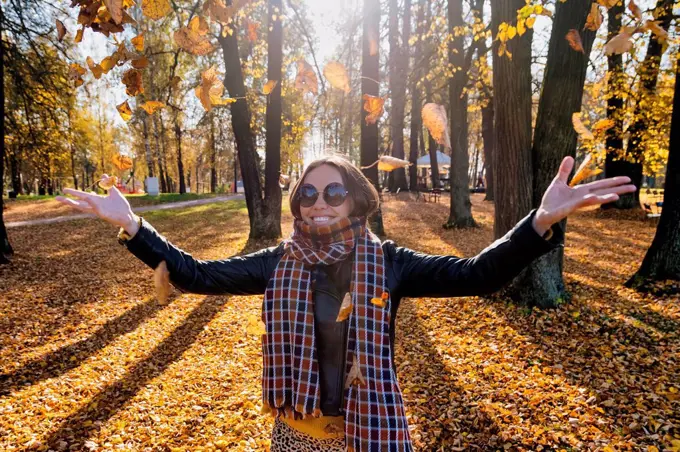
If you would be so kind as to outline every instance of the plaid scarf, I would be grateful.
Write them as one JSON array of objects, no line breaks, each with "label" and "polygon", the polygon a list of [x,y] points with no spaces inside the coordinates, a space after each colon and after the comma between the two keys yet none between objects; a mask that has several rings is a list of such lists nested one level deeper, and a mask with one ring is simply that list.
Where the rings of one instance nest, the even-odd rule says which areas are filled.
[{"label": "plaid scarf", "polygon": [[345,259],[356,249],[350,290],[353,302],[349,323],[345,376],[349,373],[356,358],[363,381],[357,378],[345,392],[345,440],[348,451],[365,452],[412,452],[412,447],[401,393],[392,364],[389,331],[391,313],[390,308],[391,301],[387,293],[382,248],[379,239],[365,227],[365,218],[344,218],[329,226],[310,226],[296,219],[293,235],[283,243],[285,252],[268,284],[263,304],[263,320],[267,326],[267,334],[263,335],[263,403],[272,409],[274,416],[321,417],[318,358],[315,343],[314,309],[311,267],[315,265],[329,265]]}]

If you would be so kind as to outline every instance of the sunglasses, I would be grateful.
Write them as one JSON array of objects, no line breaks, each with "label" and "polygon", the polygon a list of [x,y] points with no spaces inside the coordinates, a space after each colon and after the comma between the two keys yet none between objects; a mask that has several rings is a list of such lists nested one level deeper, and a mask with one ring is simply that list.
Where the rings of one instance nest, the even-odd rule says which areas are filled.
[{"label": "sunglasses", "polygon": [[[341,183],[334,182],[327,185],[323,191],[323,199],[329,206],[336,207],[340,206],[345,200],[349,193]],[[298,191],[297,196],[300,202],[300,206],[307,208],[312,207],[316,202],[319,196],[319,193],[314,185],[308,184],[303,184]]]}]

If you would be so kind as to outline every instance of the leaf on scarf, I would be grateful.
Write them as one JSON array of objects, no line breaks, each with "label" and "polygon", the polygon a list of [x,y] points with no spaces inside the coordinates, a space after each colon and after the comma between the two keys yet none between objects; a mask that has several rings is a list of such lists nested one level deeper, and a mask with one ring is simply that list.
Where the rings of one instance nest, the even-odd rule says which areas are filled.
[{"label": "leaf on scarf", "polygon": [[572,122],[574,129],[579,135],[581,139],[588,140],[594,140],[594,136],[590,130],[589,131],[582,122],[580,116],[580,112],[576,112],[572,114]]},{"label": "leaf on scarf", "polygon": [[247,316],[246,334],[259,335],[267,334],[266,327],[265,323],[263,322],[261,318],[254,314],[252,314]]},{"label": "leaf on scarf", "polygon": [[118,179],[116,176],[112,176],[102,175],[102,177],[98,182],[99,187],[105,190],[109,190],[118,183]]},{"label": "leaf on scarf", "polygon": [[387,304],[387,300],[379,297],[375,297],[371,299],[371,302],[372,304],[381,308],[385,308]]},{"label": "leaf on scarf", "polygon": [[348,374],[346,378],[344,388],[347,389],[353,385],[359,386],[360,385],[367,385],[361,372],[360,366],[357,359],[356,355],[357,354],[353,355],[353,360],[352,365]]},{"label": "leaf on scarf", "polygon": [[363,97],[364,103],[363,108],[368,114],[365,119],[367,125],[375,124],[380,117],[384,111],[384,105],[385,99],[367,94],[364,94]]},{"label": "leaf on scarf", "polygon": [[570,29],[565,37],[569,44],[572,49],[585,54],[582,44],[581,38],[579,32],[575,29]]},{"label": "leaf on scarf", "polygon": [[448,121],[445,106],[434,103],[427,103],[422,107],[421,114],[423,122],[430,134],[435,140],[438,143],[446,148],[451,148],[448,126]]},{"label": "leaf on scarf", "polygon": [[344,297],[337,317],[336,322],[341,322],[347,319],[352,312],[353,304],[351,295],[348,291]]},{"label": "leaf on scarf", "polygon": [[169,270],[168,272],[166,261],[161,261],[154,271],[154,282],[156,290],[157,301],[161,304],[165,304],[166,303],[171,290],[170,285]]},{"label": "leaf on scarf", "polygon": [[297,62],[297,73],[295,81],[295,88],[302,91],[303,93],[310,92],[316,95],[318,92],[318,81],[315,73],[311,65],[302,59]]},{"label": "leaf on scarf", "polygon": [[58,19],[56,19],[56,27],[58,35],[58,40],[60,43],[63,39],[67,31],[65,26],[64,26],[63,22]]},{"label": "leaf on scarf", "polygon": [[596,162],[592,161],[591,153],[590,155],[589,153],[579,167],[569,184],[570,188],[575,186],[582,181],[588,178],[602,173],[601,169],[597,168]]},{"label": "leaf on scarf", "polygon": [[586,23],[584,27],[585,29],[593,31],[597,31],[600,27],[603,22],[603,17],[600,11],[599,5],[596,3],[592,3],[590,12],[587,18]]},{"label": "leaf on scarf", "polygon": [[332,87],[343,91],[348,94],[351,90],[349,77],[345,66],[336,61],[332,61],[324,66],[323,73],[327,80],[328,79]]}]

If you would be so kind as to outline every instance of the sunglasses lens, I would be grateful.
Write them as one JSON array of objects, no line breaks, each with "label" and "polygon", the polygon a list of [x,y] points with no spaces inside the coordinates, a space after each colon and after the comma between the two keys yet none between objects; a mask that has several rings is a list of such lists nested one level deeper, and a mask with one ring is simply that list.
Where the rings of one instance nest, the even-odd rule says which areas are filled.
[{"label": "sunglasses lens", "polygon": [[301,186],[299,190],[299,195],[300,205],[307,208],[312,206],[315,204],[318,197],[318,193],[316,189],[313,185],[309,184],[304,184],[306,185]]},{"label": "sunglasses lens", "polygon": [[347,191],[343,185],[339,183],[330,183],[324,191],[324,199],[328,205],[335,207],[340,206],[345,200],[347,195]]}]

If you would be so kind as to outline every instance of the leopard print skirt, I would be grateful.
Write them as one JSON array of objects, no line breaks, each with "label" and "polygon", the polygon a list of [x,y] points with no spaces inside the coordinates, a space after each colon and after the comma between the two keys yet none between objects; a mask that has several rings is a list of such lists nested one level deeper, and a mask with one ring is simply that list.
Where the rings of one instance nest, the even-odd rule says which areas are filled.
[{"label": "leopard print skirt", "polygon": [[345,452],[345,443],[344,438],[320,439],[314,438],[293,428],[283,421],[277,418],[275,421],[272,435],[270,452],[314,452],[318,451],[325,452]]}]

